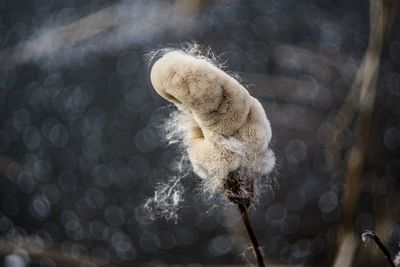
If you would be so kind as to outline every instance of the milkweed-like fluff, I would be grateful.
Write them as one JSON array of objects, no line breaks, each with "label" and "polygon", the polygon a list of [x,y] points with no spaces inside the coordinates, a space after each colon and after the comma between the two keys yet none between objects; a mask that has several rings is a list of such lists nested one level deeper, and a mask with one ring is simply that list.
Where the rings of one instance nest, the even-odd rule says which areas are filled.
[{"label": "milkweed-like fluff", "polygon": [[177,107],[176,116],[167,124],[170,139],[178,140],[186,151],[194,172],[202,179],[205,190],[210,193],[222,192],[233,202],[241,202],[248,206],[258,189],[254,185],[257,179],[261,179],[271,172],[275,164],[274,154],[270,148],[270,143],[272,134],[270,124],[262,105],[233,77],[224,72],[210,59],[201,55],[181,50],[168,50],[152,66],[150,78],[154,88],[160,96],[173,103]]}]

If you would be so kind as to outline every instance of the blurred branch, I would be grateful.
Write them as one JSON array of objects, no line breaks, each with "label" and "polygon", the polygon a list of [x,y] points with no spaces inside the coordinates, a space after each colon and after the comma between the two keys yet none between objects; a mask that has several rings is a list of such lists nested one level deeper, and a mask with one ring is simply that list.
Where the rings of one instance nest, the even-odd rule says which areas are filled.
[{"label": "blurred branch", "polygon": [[[118,5],[112,5],[78,20],[67,25],[55,27],[30,40],[21,43],[15,47],[6,49],[0,52],[0,58],[2,61],[0,68],[11,68],[18,64],[22,64],[31,59],[26,56],[27,52],[26,49],[36,50],[35,54],[39,57],[42,57],[52,53],[55,53],[59,50],[74,45],[74,44],[85,40],[111,27],[115,24],[118,13]],[[53,44],[50,50],[48,45],[51,41]],[[47,45],[40,45],[43,43],[47,43]]]},{"label": "blurred branch", "polygon": [[[18,242],[11,242],[4,239],[0,239],[0,256],[4,256],[10,254],[14,254],[18,255],[22,257],[29,256],[30,261],[34,263],[39,263],[43,257],[48,257],[56,263],[56,266],[62,267],[81,266],[85,265],[90,266],[97,266],[96,263],[103,263],[107,261],[102,258],[98,257],[77,255],[70,255],[58,249],[45,249],[42,244],[38,244],[36,240],[31,238],[26,238],[16,241]],[[101,265],[106,267],[112,265],[106,264]],[[27,266],[32,266],[29,262]]]},{"label": "blurred branch", "polygon": [[[176,0],[167,11],[164,7],[157,14],[157,10],[147,10],[142,12],[147,12],[145,19],[141,20],[132,14],[126,15],[127,7],[122,4],[114,4],[79,19],[66,25],[59,26],[45,27],[34,34],[30,39],[20,43],[14,47],[9,47],[0,51],[0,69],[6,69],[34,60],[38,60],[61,52],[65,49],[72,47],[80,43],[90,39],[104,32],[111,31],[118,34],[118,27],[125,29],[124,35],[132,35],[135,30],[140,29],[143,25],[137,26],[138,23],[145,24],[150,21],[144,31],[151,29],[157,29],[162,27],[161,21],[169,19],[176,22],[182,22],[184,18],[189,18],[199,10],[201,1],[197,0]],[[118,42],[114,36],[107,36],[109,43]],[[129,41],[126,46],[132,44]],[[137,33],[143,35],[142,31]],[[137,9],[132,9],[132,12]],[[180,25],[183,27],[187,25]]]},{"label": "blurred branch", "polygon": [[352,59],[352,55],[348,54],[344,54],[333,57],[328,56],[324,54],[316,52],[316,51],[311,49],[302,47],[300,46],[296,46],[284,43],[279,43],[274,46],[278,46],[282,49],[286,51],[292,51],[295,55],[299,57],[299,63],[307,67],[311,65],[315,64],[323,66],[332,67],[338,70],[342,70],[343,64]]},{"label": "blurred branch", "polygon": [[[313,88],[316,86],[310,80],[291,78],[292,77],[279,76],[255,73],[243,72],[239,73],[239,75],[246,83],[250,84],[250,89],[253,95],[259,99],[270,99],[271,101],[284,102],[288,104],[298,105],[304,108],[311,109],[315,109],[318,111],[324,111],[329,110],[332,99],[329,89],[319,84],[317,89]],[[256,89],[253,89],[251,85],[255,85]]]},{"label": "blurred branch", "polygon": [[334,141],[330,147],[330,152],[338,160],[343,139],[343,135],[345,131],[350,125],[354,118],[358,110],[363,111],[369,111],[373,109],[375,99],[376,83],[377,75],[380,62],[380,57],[384,41],[390,30],[392,21],[394,16],[393,4],[394,0],[387,0],[383,1],[377,0],[370,0],[370,28],[369,45],[358,69],[356,73],[351,87],[342,106],[333,120],[332,125],[334,130],[332,138]]},{"label": "blurred branch", "polygon": [[[362,186],[361,181],[364,166],[365,156],[370,144],[374,129],[372,122],[372,118],[375,102],[376,86],[381,53],[385,38],[390,28],[391,19],[393,14],[392,6],[394,1],[388,1],[370,0],[370,34],[368,47],[362,62],[357,72],[352,86],[346,100],[334,121],[335,129],[337,126],[336,137],[336,141],[333,150],[339,153],[341,145],[342,136],[344,131],[348,126],[357,111],[355,134],[355,143],[350,150],[347,161],[347,167],[345,191],[343,195],[342,206],[342,220],[339,231],[340,248],[335,262],[335,266],[345,267],[350,266],[354,255],[354,251],[347,251],[342,247],[346,246],[355,247],[357,243],[354,232],[353,226],[355,210],[358,202]],[[352,239],[347,237],[352,235]]]},{"label": "blurred branch", "polygon": [[[0,239],[0,257],[12,254],[20,255],[23,258],[29,256],[30,261],[27,266],[36,266],[44,256],[50,259],[59,267],[71,267],[75,266],[79,267],[84,266],[95,266],[114,267],[112,266],[125,267],[132,266],[132,262],[123,262],[116,264],[105,263],[109,260],[107,259],[96,256],[73,255],[65,252],[60,249],[54,249],[44,248],[40,241],[38,245],[37,240],[30,238],[23,239],[19,239],[17,242],[11,242],[5,239]],[[207,265],[211,267],[240,267],[244,265],[225,265],[222,264],[218,265]],[[269,264],[268,267],[289,267],[289,265],[273,264]],[[148,265],[143,263],[140,265]]]},{"label": "blurred branch", "polygon": [[338,253],[333,266],[336,267],[350,267],[353,261],[353,259],[357,246],[358,242],[354,234],[350,233],[343,236],[338,252]]}]

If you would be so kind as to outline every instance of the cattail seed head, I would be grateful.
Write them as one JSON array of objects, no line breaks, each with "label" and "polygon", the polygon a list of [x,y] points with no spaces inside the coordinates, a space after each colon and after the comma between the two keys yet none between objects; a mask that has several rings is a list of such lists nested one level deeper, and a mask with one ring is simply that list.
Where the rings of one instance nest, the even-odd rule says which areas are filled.
[{"label": "cattail seed head", "polygon": [[166,53],[153,64],[151,71],[151,81],[158,94],[175,105],[178,109],[177,114],[169,124],[171,135],[180,140],[187,154],[195,173],[204,180],[205,189],[210,192],[224,192],[228,199],[236,203],[240,202],[248,206],[255,193],[254,180],[270,173],[275,164],[275,157],[269,146],[271,138],[271,128],[262,105],[235,79],[220,69],[207,58],[178,50],[173,50]]}]

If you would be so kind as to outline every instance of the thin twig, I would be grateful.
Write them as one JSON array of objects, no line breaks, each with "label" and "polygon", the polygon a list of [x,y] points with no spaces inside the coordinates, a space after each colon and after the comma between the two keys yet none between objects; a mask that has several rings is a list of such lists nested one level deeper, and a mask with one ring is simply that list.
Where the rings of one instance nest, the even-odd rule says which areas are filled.
[{"label": "thin twig", "polygon": [[258,266],[259,267],[265,267],[265,266],[262,254],[257,240],[252,227],[249,220],[246,207],[239,203],[238,207],[240,211],[242,219],[244,223],[249,236],[253,247],[253,251],[257,260]]},{"label": "thin twig", "polygon": [[383,244],[378,236],[375,232],[371,231],[367,231],[362,234],[362,238],[363,242],[366,242],[367,238],[372,238],[378,247],[382,252],[389,263],[392,267],[395,267],[395,265],[391,256],[388,250],[384,244]]}]

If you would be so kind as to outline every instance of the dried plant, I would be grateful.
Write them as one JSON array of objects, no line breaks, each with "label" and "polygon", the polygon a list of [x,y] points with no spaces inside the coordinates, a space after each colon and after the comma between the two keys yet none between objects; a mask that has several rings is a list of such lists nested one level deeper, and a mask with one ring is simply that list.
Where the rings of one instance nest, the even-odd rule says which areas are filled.
[{"label": "dried plant", "polygon": [[[165,49],[152,54],[152,58],[158,58],[153,65],[151,71],[151,81],[158,94],[175,105],[177,109],[166,123],[166,136],[170,143],[178,143],[182,149],[182,155],[186,155],[194,173],[202,179],[202,191],[211,196],[222,193],[233,203],[237,204],[253,245],[256,257],[260,266],[264,265],[259,247],[253,231],[248,220],[247,209],[263,188],[262,184],[268,183],[268,176],[275,164],[274,154],[269,146],[272,134],[269,121],[260,102],[249,94],[247,90],[233,77],[224,72],[215,62],[211,52],[204,54],[200,53],[196,46],[190,46],[186,49],[182,50]],[[157,207],[156,212],[162,215],[165,211],[171,217],[169,207],[178,206],[179,202],[173,200],[176,193],[175,187],[182,189],[177,185],[182,178],[175,178],[171,183],[173,187],[160,187],[155,196],[149,203]],[[168,204],[156,204],[159,201]]]},{"label": "dried plant", "polygon": [[[370,239],[374,240],[375,243],[382,252],[390,265],[390,266],[394,267],[398,267],[399,265],[397,262],[395,266],[395,264],[391,256],[389,251],[386,247],[382,242],[379,237],[375,232],[371,231],[365,231],[362,235],[362,239],[364,243],[368,241],[368,239]],[[398,261],[397,257],[396,256],[396,261]]]}]

